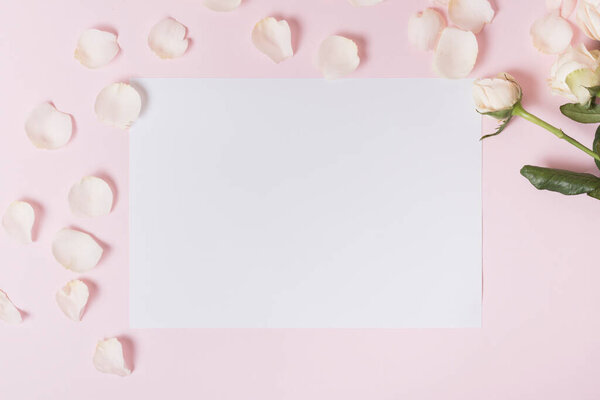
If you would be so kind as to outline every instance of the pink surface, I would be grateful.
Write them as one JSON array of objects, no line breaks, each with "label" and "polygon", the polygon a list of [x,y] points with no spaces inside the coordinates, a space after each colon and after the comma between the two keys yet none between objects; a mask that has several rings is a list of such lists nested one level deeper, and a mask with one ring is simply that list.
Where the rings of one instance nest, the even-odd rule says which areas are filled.
[{"label": "pink surface", "polygon": [[[429,77],[431,55],[410,48],[406,41],[406,22],[409,14],[430,5],[428,0],[390,0],[371,8],[353,8],[344,0],[245,0],[243,6],[232,13],[218,14],[204,8],[199,0],[54,0],[7,1],[0,15],[0,138],[0,210],[19,197],[36,203],[40,221],[36,243],[22,248],[0,233],[0,286],[28,315],[21,326],[0,325],[0,397],[10,399],[132,398],[281,399],[599,399],[600,341],[598,244],[599,202],[583,196],[570,198],[534,191],[517,171],[526,163],[594,172],[592,161],[536,127],[518,120],[500,137],[484,142],[483,200],[484,204],[483,329],[459,330],[133,330],[128,328],[127,133],[100,125],[92,111],[96,93],[108,83],[133,76],[190,77],[318,77],[312,62],[319,41],[327,35],[341,32],[357,39],[364,60],[353,77]],[[544,13],[544,1],[496,0],[497,18],[478,38],[482,50],[473,77],[508,70],[525,86],[525,106],[555,122],[581,141],[591,143],[594,127],[570,123],[555,112],[562,100],[551,96],[544,83],[553,58],[536,53],[527,34],[532,21]],[[108,249],[100,265],[84,276],[93,287],[92,300],[81,324],[74,323],[62,316],[53,299],[57,288],[76,276],[55,263],[49,248],[54,233],[64,226],[75,226],[93,233]],[[65,149],[49,152],[34,149],[24,134],[23,125],[29,110],[47,99],[76,118],[76,135]],[[65,199],[70,185],[87,173],[107,176],[115,185],[118,198],[112,215],[91,220],[72,217]],[[266,14],[289,18],[295,39],[296,56],[277,66],[252,47],[249,38],[252,25]],[[122,52],[110,66],[91,72],[72,59],[77,35],[88,27],[104,27],[118,32]],[[158,60],[144,43],[151,25],[166,16],[173,16],[187,26],[194,44],[183,58],[172,61]],[[135,370],[127,379],[101,374],[90,363],[97,340],[111,335],[123,338]],[[494,128],[494,121],[485,121],[486,132]],[[165,144],[176,133],[165,132]]]}]

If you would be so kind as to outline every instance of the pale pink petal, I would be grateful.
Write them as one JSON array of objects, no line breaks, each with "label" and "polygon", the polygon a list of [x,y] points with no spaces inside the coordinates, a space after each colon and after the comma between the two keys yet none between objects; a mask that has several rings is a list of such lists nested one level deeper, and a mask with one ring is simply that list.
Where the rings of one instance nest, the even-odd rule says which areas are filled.
[{"label": "pale pink petal", "polygon": [[76,272],[84,272],[89,270],[96,266],[102,256],[103,250],[101,246],[88,234],[80,231],[64,228],[55,235],[52,245],[52,252],[56,260],[66,268]]},{"label": "pale pink petal", "polygon": [[43,149],[57,149],[67,144],[71,138],[72,132],[72,120],[70,115],[59,111],[51,103],[42,103],[35,108],[29,115],[25,124],[25,130],[29,139],[35,147]]},{"label": "pale pink petal", "polygon": [[278,21],[272,17],[267,17],[258,22],[253,29],[251,37],[252,41],[256,48],[267,56],[276,63],[278,63],[292,56],[293,52],[291,40],[291,31],[287,21],[283,20]]},{"label": "pale pink petal", "polygon": [[242,0],[203,0],[203,4],[208,8],[214,11],[224,12],[231,11],[238,7],[241,3]]},{"label": "pale pink petal", "polygon": [[35,220],[35,213],[33,207],[28,203],[24,201],[13,201],[8,207],[3,216],[2,225],[9,236],[21,243],[27,244],[32,242],[32,231]]},{"label": "pale pink petal", "polygon": [[573,36],[573,32],[569,22],[562,18],[556,13],[551,13],[535,21],[530,30],[530,33],[534,47],[542,53],[551,54],[559,54],[565,51],[569,46]]},{"label": "pale pink petal", "polygon": [[81,64],[89,68],[99,68],[109,63],[118,53],[120,49],[117,40],[117,36],[112,33],[95,29],[88,29],[82,33],[78,41],[74,56]]},{"label": "pale pink petal", "polygon": [[56,300],[59,307],[68,318],[74,321],[80,321],[89,297],[89,290],[86,284],[80,280],[73,280],[70,281],[56,293]]},{"label": "pale pink petal", "polygon": [[133,122],[137,119],[140,113],[142,103],[140,94],[131,86],[125,83],[113,83],[104,88],[97,96],[95,104],[95,111],[98,118],[103,123],[122,129],[126,129],[130,127]]},{"label": "pale pink petal", "polygon": [[408,22],[408,37],[410,42],[416,47],[421,50],[427,50],[434,49],[440,36],[441,31],[445,28],[446,24],[444,17],[434,9],[428,8],[421,12],[416,13],[411,16]]},{"label": "pale pink petal", "polygon": [[182,56],[186,51],[188,47],[188,40],[186,37],[186,27],[174,19],[172,18],[167,18],[157,23],[153,28],[152,28],[148,37],[148,44],[152,51],[159,57],[165,59],[170,59]]},{"label": "pale pink petal", "polygon": [[380,3],[384,0],[349,0],[350,4],[351,4],[354,6],[360,7],[365,6],[372,6]]},{"label": "pale pink petal", "polygon": [[107,182],[100,178],[92,176],[88,176],[72,186],[69,192],[68,197],[70,208],[75,216],[94,217],[108,215],[112,209],[113,199],[113,194],[111,189]]},{"label": "pale pink petal", "polygon": [[105,373],[114,374],[123,377],[131,374],[131,370],[126,367],[121,342],[116,338],[110,338],[108,339],[98,341],[93,358],[93,364],[98,371]]},{"label": "pale pink petal", "polygon": [[546,0],[546,7],[549,12],[558,11],[560,15],[564,18],[568,18],[573,12],[577,4],[577,0]]},{"label": "pale pink petal", "polygon": [[0,291],[0,319],[7,323],[12,324],[17,324],[22,322],[22,317],[21,313],[11,301],[6,294],[2,291]]},{"label": "pale pink petal", "polygon": [[335,35],[327,38],[320,45],[317,56],[317,64],[318,68],[326,79],[336,79],[347,75],[352,72],[358,67],[360,60],[358,53],[358,48],[355,42],[342,36]]},{"label": "pale pink petal", "polygon": [[450,27],[444,29],[439,40],[434,54],[433,67],[434,71],[441,77],[454,79],[467,77],[472,70],[476,62],[478,53],[478,46],[476,38],[473,32],[460,30],[460,29]]},{"label": "pale pink petal", "polygon": [[448,12],[450,20],[460,28],[464,30],[468,30],[474,33],[479,33],[483,29],[484,25],[491,22],[494,16],[494,11],[489,1],[487,0],[450,0],[448,6]]}]

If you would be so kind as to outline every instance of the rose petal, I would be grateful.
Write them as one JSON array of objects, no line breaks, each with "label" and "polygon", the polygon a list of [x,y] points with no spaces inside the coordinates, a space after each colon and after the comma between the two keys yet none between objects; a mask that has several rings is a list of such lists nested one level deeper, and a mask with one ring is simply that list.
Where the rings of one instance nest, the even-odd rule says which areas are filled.
[{"label": "rose petal", "polygon": [[384,0],[349,0],[350,4],[351,4],[354,6],[360,7],[363,6],[372,6],[380,3]]},{"label": "rose petal", "polygon": [[70,115],[59,111],[50,103],[42,103],[35,108],[29,115],[25,124],[25,130],[29,139],[35,147],[43,149],[57,149],[67,144],[71,138],[72,132],[72,119]]},{"label": "rose petal", "polygon": [[559,54],[565,51],[570,44],[573,36],[573,32],[569,22],[559,16],[555,13],[551,13],[535,21],[530,30],[530,33],[534,47],[541,52],[548,54]]},{"label": "rose petal", "polygon": [[463,31],[456,28],[450,27],[443,30],[437,45],[434,56],[433,65],[434,71],[440,76],[446,78],[463,78],[469,75],[473,68],[476,62],[478,53],[478,46],[476,38],[472,31]]},{"label": "rose petal", "polygon": [[100,121],[112,126],[122,129],[127,129],[139,116],[141,109],[141,97],[137,91],[131,86],[125,83],[113,83],[104,88],[97,96],[95,104],[95,111],[97,116]]},{"label": "rose petal", "polygon": [[152,28],[148,37],[148,44],[152,51],[159,57],[163,59],[169,59],[182,56],[188,48],[189,41],[186,37],[185,39],[187,28],[173,18],[167,18],[157,23],[153,28]]},{"label": "rose petal", "polygon": [[12,324],[17,324],[22,322],[22,316],[20,312],[4,292],[0,291],[0,319],[7,323]]},{"label": "rose petal", "polygon": [[421,12],[416,13],[411,16],[408,22],[408,37],[410,42],[416,47],[421,50],[429,50],[435,48],[441,32],[445,27],[446,23],[444,17],[434,9],[428,8]]},{"label": "rose petal", "polygon": [[596,40],[600,40],[600,1],[596,0],[580,0],[576,13],[576,19],[577,23],[587,37]]},{"label": "rose petal", "polygon": [[93,358],[93,363],[96,369],[100,372],[114,374],[123,377],[131,374],[131,370],[126,367],[124,358],[122,345],[117,338],[111,338],[98,341]]},{"label": "rose petal", "polygon": [[447,7],[449,2],[449,0],[432,0],[433,4],[444,7]]},{"label": "rose petal", "polygon": [[24,201],[14,201],[9,206],[5,212],[2,221],[2,225],[9,236],[21,243],[27,244],[32,242],[32,231],[35,220],[35,213],[33,207],[28,203]]},{"label": "rose petal", "polygon": [[88,176],[72,186],[69,192],[68,197],[70,208],[74,215],[78,216],[93,217],[108,215],[111,210],[113,202],[113,194],[109,184],[100,178],[92,176]]},{"label": "rose petal", "polygon": [[469,30],[474,33],[478,33],[483,29],[484,25],[491,22],[494,16],[494,11],[488,0],[450,0],[448,4],[448,14],[451,21],[463,30]]},{"label": "rose petal", "polygon": [[558,11],[560,15],[564,18],[568,18],[573,12],[577,4],[577,0],[546,0],[546,7],[548,11]]},{"label": "rose petal", "polygon": [[89,297],[89,290],[86,284],[80,280],[73,280],[70,281],[56,293],[56,300],[59,307],[67,317],[74,321],[80,321]]},{"label": "rose petal", "polygon": [[203,0],[203,4],[208,8],[214,11],[224,12],[231,11],[238,7],[241,3],[242,0]]},{"label": "rose petal", "polygon": [[268,17],[259,21],[254,27],[251,37],[253,43],[257,49],[269,57],[276,63],[278,63],[292,56],[293,52],[291,40],[291,32],[287,21],[283,20],[278,21],[272,17]]},{"label": "rose petal", "polygon": [[336,79],[344,76],[352,72],[358,67],[360,60],[358,53],[358,48],[355,42],[342,36],[334,35],[324,39],[319,48],[317,58],[317,64],[318,68],[326,79]]},{"label": "rose petal", "polygon": [[78,41],[77,47],[75,51],[74,56],[81,64],[89,68],[98,68],[108,64],[118,53],[120,49],[117,40],[117,36],[112,33],[95,29],[88,29],[81,34]]},{"label": "rose petal", "polygon": [[96,266],[102,256],[103,250],[101,246],[88,234],[83,232],[66,228],[59,231],[55,236],[52,245],[52,253],[57,261],[66,268],[76,272],[84,272]]}]

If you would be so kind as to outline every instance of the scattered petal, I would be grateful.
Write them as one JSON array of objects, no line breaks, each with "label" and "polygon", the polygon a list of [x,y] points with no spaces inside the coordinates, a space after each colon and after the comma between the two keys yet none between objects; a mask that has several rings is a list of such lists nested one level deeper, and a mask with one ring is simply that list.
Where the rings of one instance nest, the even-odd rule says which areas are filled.
[{"label": "scattered petal", "polygon": [[96,369],[100,372],[114,374],[123,377],[131,374],[131,370],[126,367],[124,358],[122,345],[117,338],[111,338],[98,341],[93,359],[93,363]]},{"label": "scattered petal", "polygon": [[447,7],[449,3],[449,0],[433,0],[433,4],[444,7]]},{"label": "scattered petal", "polygon": [[600,40],[600,1],[596,0],[580,0],[577,8],[576,17],[577,23],[583,31],[585,35],[594,40]]},{"label": "scattered petal", "polygon": [[52,251],[55,258],[58,262],[66,268],[76,272],[85,272],[96,266],[102,256],[103,250],[101,246],[88,234],[80,231],[64,228],[55,235],[52,245]]},{"label": "scattered petal", "polygon": [[95,111],[97,116],[100,121],[107,124],[122,129],[128,129],[134,121],[138,118],[141,110],[141,97],[137,91],[130,85],[125,83],[113,83],[104,88],[97,96],[95,104]]},{"label": "scattered petal", "polygon": [[380,3],[384,0],[349,0],[350,4],[351,4],[354,6],[360,7],[363,6],[372,6]]},{"label": "scattered petal", "polygon": [[80,321],[89,297],[89,290],[86,284],[80,280],[71,280],[56,293],[56,300],[59,307],[67,317],[74,321]]},{"label": "scattered petal", "polygon": [[488,0],[450,0],[448,4],[448,13],[450,20],[460,28],[464,30],[468,30],[474,33],[479,33],[483,29],[484,25],[491,22],[494,16],[494,11]]},{"label": "scattered petal", "polygon": [[463,31],[456,28],[450,27],[443,30],[437,45],[434,56],[433,65],[434,71],[440,76],[446,78],[463,78],[469,75],[473,68],[476,62],[478,53],[478,46],[476,38],[472,31]]},{"label": "scattered petal", "polygon": [[94,217],[108,215],[112,209],[113,199],[113,194],[111,189],[107,182],[100,178],[93,176],[86,176],[79,182],[73,185],[69,192],[68,197],[70,208],[75,216]]},{"label": "scattered petal", "polygon": [[530,30],[530,33],[534,47],[542,53],[551,54],[559,54],[565,51],[570,44],[573,36],[573,31],[568,21],[562,18],[556,13],[551,13],[535,21]]},{"label": "scattered petal", "polygon": [[291,40],[291,32],[287,21],[283,20],[278,21],[272,17],[268,17],[261,20],[254,26],[251,37],[252,41],[256,48],[267,56],[276,63],[278,63],[292,56],[293,52]]},{"label": "scattered petal", "polygon": [[360,60],[358,53],[358,48],[355,42],[342,36],[334,35],[324,39],[319,48],[317,58],[317,66],[326,79],[335,79],[340,78],[352,72],[358,67]]},{"label": "scattered petal", "polygon": [[17,324],[22,322],[22,316],[20,312],[4,292],[0,291],[0,319],[7,323],[12,324]]},{"label": "scattered petal", "polygon": [[36,148],[47,149],[57,149],[67,144],[71,138],[72,132],[72,120],[70,115],[59,111],[51,103],[42,103],[35,108],[29,115],[25,124],[25,130],[29,139]]},{"label": "scattered petal", "polygon": [[35,213],[33,207],[28,203],[24,201],[14,201],[9,206],[5,212],[2,221],[2,225],[9,236],[21,243],[26,244],[32,242],[32,231],[35,220]]},{"label": "scattered petal", "polygon": [[434,49],[436,45],[442,30],[447,26],[443,16],[432,8],[428,8],[421,12],[417,12],[410,17],[408,24],[408,37],[410,42],[419,49],[424,51]]},{"label": "scattered petal", "polygon": [[170,59],[182,56],[186,51],[188,47],[189,41],[186,37],[187,28],[173,18],[167,18],[157,23],[153,28],[152,28],[148,37],[148,44],[152,51],[159,57],[163,59]]},{"label": "scattered petal", "polygon": [[577,4],[577,0],[546,0],[546,7],[549,12],[558,11],[560,15],[564,18],[568,18],[573,12]]},{"label": "scattered petal", "polygon": [[118,53],[120,49],[117,40],[117,36],[110,32],[103,31],[96,29],[88,29],[80,35],[74,57],[83,65],[92,69],[101,67],[108,64]]},{"label": "scattered petal", "polygon": [[203,4],[208,8],[214,11],[224,12],[231,11],[238,7],[241,3],[242,0],[203,0]]}]

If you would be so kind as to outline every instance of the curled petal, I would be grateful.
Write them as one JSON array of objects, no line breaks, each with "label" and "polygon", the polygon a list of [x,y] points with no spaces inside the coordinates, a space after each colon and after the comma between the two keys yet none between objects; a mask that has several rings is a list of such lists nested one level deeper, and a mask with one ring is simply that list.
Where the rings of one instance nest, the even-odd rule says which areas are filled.
[{"label": "curled petal", "polygon": [[384,0],[349,0],[350,4],[351,4],[354,6],[360,7],[365,6],[372,6],[380,3]]},{"label": "curled petal", "polygon": [[535,21],[530,30],[530,33],[534,47],[543,53],[550,54],[559,54],[565,51],[570,44],[573,36],[573,32],[569,22],[559,16],[555,13],[551,13]]},{"label": "curled petal", "polygon": [[448,4],[448,12],[450,20],[460,28],[464,30],[468,30],[474,33],[479,33],[483,29],[484,25],[491,22],[494,16],[494,11],[488,0],[450,0]]},{"label": "curled petal", "polygon": [[76,272],[85,272],[96,266],[102,256],[103,250],[101,246],[88,234],[83,232],[66,228],[59,231],[55,236],[52,245],[52,253],[57,261],[66,268]]},{"label": "curled petal", "polygon": [[93,358],[93,363],[96,369],[100,372],[114,374],[123,377],[131,374],[131,370],[126,367],[121,342],[116,338],[110,338],[108,339],[98,341]]},{"label": "curled petal", "polygon": [[56,300],[59,307],[68,318],[74,321],[80,321],[89,297],[89,290],[86,284],[80,280],[73,280],[69,282],[56,293]]},{"label": "curled petal", "polygon": [[589,38],[596,40],[600,40],[600,1],[596,0],[580,0],[578,7],[577,5],[576,20],[578,25]]},{"label": "curled petal", "polygon": [[267,17],[258,22],[253,29],[251,37],[252,41],[256,48],[266,55],[276,63],[278,63],[292,56],[293,52],[291,40],[291,32],[287,21],[283,20],[278,21],[272,17]]},{"label": "curled petal", "polygon": [[445,28],[446,24],[444,17],[434,9],[428,8],[411,16],[408,23],[408,33],[409,41],[416,47],[421,50],[429,50],[435,48],[441,32]]},{"label": "curled petal", "polygon": [[434,71],[440,76],[446,78],[463,78],[469,75],[473,68],[476,62],[478,53],[478,46],[476,38],[472,31],[463,31],[456,28],[450,27],[444,29],[439,40],[434,54],[433,67]]},{"label": "curled petal", "polygon": [[326,79],[335,79],[340,78],[352,72],[358,67],[360,60],[358,53],[358,48],[355,42],[342,36],[334,35],[324,39],[319,48],[317,56],[317,66]]},{"label": "curled petal", "polygon": [[21,313],[11,301],[6,294],[2,291],[0,291],[0,319],[7,323],[12,324],[17,324],[22,322],[22,317]]},{"label": "curled petal", "polygon": [[558,11],[560,15],[564,18],[568,18],[573,12],[577,4],[577,0],[546,0],[546,7],[549,12]]},{"label": "curled petal", "polygon": [[35,147],[43,149],[57,149],[67,144],[71,138],[72,132],[72,120],[70,115],[59,111],[51,103],[42,103],[33,110],[29,115],[25,124],[25,130],[29,139]]},{"label": "curled petal", "polygon": [[131,85],[124,83],[113,83],[104,88],[97,96],[95,104],[95,111],[99,120],[104,123],[121,129],[128,129],[134,121],[138,118],[141,110],[141,96]]},{"label": "curled petal", "polygon": [[92,69],[101,67],[108,64],[118,53],[120,49],[117,40],[117,36],[112,33],[95,29],[88,29],[80,35],[74,56],[82,65]]},{"label": "curled petal", "polygon": [[2,224],[7,234],[19,242],[25,244],[32,242],[32,231],[35,220],[35,215],[33,207],[28,203],[24,201],[14,201],[9,206],[5,212],[2,220]]},{"label": "curled petal", "polygon": [[107,182],[100,178],[92,176],[88,176],[72,186],[69,192],[68,198],[71,211],[77,216],[93,217],[107,215],[110,213],[113,202],[113,194],[111,189]]},{"label": "curled petal", "polygon": [[242,0],[203,0],[203,4],[208,8],[214,11],[224,12],[231,11],[238,7],[241,3]]},{"label": "curled petal", "polygon": [[188,40],[186,37],[186,27],[174,19],[172,18],[167,18],[157,23],[153,28],[152,28],[148,37],[148,44],[152,51],[159,57],[165,59],[169,59],[182,56],[188,48]]}]

